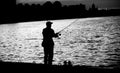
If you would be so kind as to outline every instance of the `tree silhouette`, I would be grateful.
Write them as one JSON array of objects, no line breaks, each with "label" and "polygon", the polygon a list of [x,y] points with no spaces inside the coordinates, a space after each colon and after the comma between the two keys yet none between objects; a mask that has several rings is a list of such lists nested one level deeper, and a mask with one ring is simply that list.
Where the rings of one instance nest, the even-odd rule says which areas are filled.
[{"label": "tree silhouette", "polygon": [[59,1],[55,1],[53,4],[54,7],[57,8],[61,8],[62,6],[61,2]]},{"label": "tree silhouette", "polygon": [[86,6],[85,4],[81,4],[81,3],[77,5],[61,5],[63,4],[59,1],[56,1],[52,3],[51,1],[47,1],[42,5],[38,4],[34,4],[30,5],[26,3],[27,4],[24,4],[20,3],[16,5],[16,0],[8,0],[10,1],[5,2],[7,1],[3,1],[0,3],[1,15],[0,13],[1,17],[1,23],[6,22],[4,23],[22,21],[22,22],[25,21],[29,21],[36,20],[34,21],[53,19],[65,19],[74,18],[89,17],[104,16],[113,16],[120,15],[120,9],[112,9],[106,10],[108,9],[103,9],[99,10],[94,3],[90,6],[88,10],[87,11]]},{"label": "tree silhouette", "polygon": [[42,7],[47,8],[52,8],[52,4],[53,5],[51,1],[48,1],[42,5],[44,6]]}]

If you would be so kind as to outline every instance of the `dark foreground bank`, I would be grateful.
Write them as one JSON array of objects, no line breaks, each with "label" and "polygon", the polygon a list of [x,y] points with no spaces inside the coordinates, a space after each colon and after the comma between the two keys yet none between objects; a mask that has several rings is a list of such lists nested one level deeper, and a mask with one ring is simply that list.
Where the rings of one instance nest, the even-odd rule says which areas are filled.
[{"label": "dark foreground bank", "polygon": [[3,71],[6,72],[4,71],[11,72],[22,72],[22,73],[26,72],[29,73],[30,72],[37,73],[35,72],[40,73],[48,73],[55,72],[56,73],[61,72],[59,73],[63,72],[61,73],[65,72],[70,73],[68,72],[77,73],[85,73],[83,72],[88,73],[92,73],[90,72],[94,73],[92,72],[98,73],[96,72],[104,73],[102,72],[106,73],[110,72],[114,73],[115,72],[119,72],[120,68],[116,67],[118,68],[110,68],[108,69],[103,67],[99,67],[85,66],[72,66],[58,65],[52,65],[52,66],[40,64],[26,63],[19,63],[5,62],[0,62],[0,64],[1,68],[0,66],[2,72]]}]

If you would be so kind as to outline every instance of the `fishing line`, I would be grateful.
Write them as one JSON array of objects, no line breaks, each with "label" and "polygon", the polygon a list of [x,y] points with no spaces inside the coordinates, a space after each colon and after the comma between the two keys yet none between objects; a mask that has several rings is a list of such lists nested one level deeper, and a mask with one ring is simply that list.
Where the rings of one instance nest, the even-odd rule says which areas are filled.
[{"label": "fishing line", "polygon": [[[79,19],[75,19],[74,21],[64,28],[58,32],[57,33],[63,32],[62,31],[70,26],[78,20]],[[24,39],[27,40],[44,40],[41,38],[26,38],[28,39]],[[60,38],[59,37],[59,39],[60,39]]]}]

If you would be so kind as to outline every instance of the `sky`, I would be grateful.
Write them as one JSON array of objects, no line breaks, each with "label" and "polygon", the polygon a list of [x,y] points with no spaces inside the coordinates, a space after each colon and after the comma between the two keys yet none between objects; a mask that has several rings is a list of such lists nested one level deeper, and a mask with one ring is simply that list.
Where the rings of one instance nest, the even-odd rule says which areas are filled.
[{"label": "sky", "polygon": [[[64,5],[73,5],[80,4],[80,3],[84,4],[89,7],[89,5],[90,7],[93,2],[97,7],[102,8],[120,8],[120,0],[59,0],[57,1],[62,1],[60,2]],[[30,3],[28,4],[34,3],[38,3],[42,4],[47,1],[49,1],[53,2],[57,0],[17,0],[18,3]]]}]

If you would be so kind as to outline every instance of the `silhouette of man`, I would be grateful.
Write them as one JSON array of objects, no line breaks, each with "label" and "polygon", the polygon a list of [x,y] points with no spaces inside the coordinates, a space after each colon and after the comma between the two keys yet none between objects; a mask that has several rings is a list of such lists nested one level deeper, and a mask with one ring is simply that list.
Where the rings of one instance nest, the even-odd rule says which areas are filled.
[{"label": "silhouette of man", "polygon": [[46,28],[44,28],[42,33],[43,35],[43,40],[42,45],[44,49],[44,64],[47,64],[52,65],[53,57],[54,48],[53,50],[54,47],[54,42],[52,38],[54,37],[58,37],[59,33],[54,33],[54,31],[51,27],[52,22],[48,21],[47,23],[46,21]]}]

